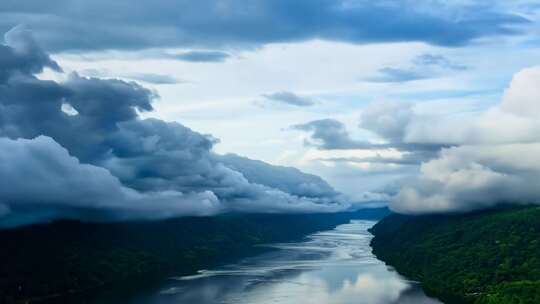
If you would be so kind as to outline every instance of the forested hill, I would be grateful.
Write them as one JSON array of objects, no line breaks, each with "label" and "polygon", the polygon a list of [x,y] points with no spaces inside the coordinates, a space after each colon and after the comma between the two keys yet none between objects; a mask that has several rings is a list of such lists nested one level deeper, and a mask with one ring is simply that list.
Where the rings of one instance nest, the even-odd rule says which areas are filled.
[{"label": "forested hill", "polygon": [[265,215],[228,215],[212,217],[183,218],[154,222],[134,222],[97,224],[66,221],[7,230],[0,230],[0,304],[11,303],[33,303],[32,299],[57,298],[61,295],[91,289],[127,279],[136,280],[144,274],[144,280],[154,277],[188,274],[200,269],[204,269],[242,257],[251,255],[266,249],[254,245],[272,242],[294,241],[314,232],[330,229],[356,218],[367,219],[379,219],[388,214],[387,209],[368,209],[355,212],[331,214]]},{"label": "forested hill", "polygon": [[409,278],[419,280],[428,294],[436,296],[448,303],[540,303],[540,207],[509,208],[473,213],[464,215],[412,216],[392,215],[384,218],[370,230],[375,236],[372,242],[373,251],[378,257]]}]

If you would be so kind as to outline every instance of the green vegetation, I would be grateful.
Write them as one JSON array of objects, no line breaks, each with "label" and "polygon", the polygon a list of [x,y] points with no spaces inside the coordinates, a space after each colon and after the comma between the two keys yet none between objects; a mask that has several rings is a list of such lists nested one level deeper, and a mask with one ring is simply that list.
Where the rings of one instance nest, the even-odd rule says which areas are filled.
[{"label": "green vegetation", "polygon": [[383,219],[370,230],[375,236],[371,244],[375,255],[409,278],[419,280],[428,294],[438,297],[447,303],[473,303],[477,304],[514,303],[540,303],[540,207],[522,207],[493,210],[462,215],[413,216],[391,215]]},{"label": "green vegetation", "polygon": [[0,303],[31,303],[38,299],[51,298],[100,287],[105,288],[125,279],[147,281],[151,278],[162,278],[167,276],[188,274],[269,249],[254,245],[265,243],[297,240],[316,231],[331,229],[337,225],[348,222],[352,218],[380,218],[388,213],[385,209],[374,209],[352,213],[297,215],[230,215],[214,217],[184,218],[155,222],[102,223],[98,224],[67,221],[0,231],[0,260]]}]

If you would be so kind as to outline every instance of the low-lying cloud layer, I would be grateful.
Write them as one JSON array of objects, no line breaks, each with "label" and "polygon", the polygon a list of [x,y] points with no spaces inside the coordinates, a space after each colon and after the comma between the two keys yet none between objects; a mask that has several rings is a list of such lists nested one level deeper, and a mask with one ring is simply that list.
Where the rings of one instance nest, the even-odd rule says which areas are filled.
[{"label": "low-lying cloud layer", "polygon": [[0,178],[5,184],[0,189],[0,200],[3,212],[0,222],[0,226],[8,226],[58,218],[75,218],[93,220],[118,220],[130,218],[145,219],[155,219],[180,215],[210,215],[220,212],[223,207],[216,196],[211,191],[185,194],[175,190],[150,192],[141,192],[125,186],[105,168],[93,165],[80,163],[78,159],[70,155],[66,149],[49,137],[41,136],[33,139],[16,139],[0,138]]},{"label": "low-lying cloud layer", "polygon": [[[413,170],[407,178],[400,181],[395,193],[392,189],[390,204],[392,210],[403,213],[463,212],[491,207],[503,204],[540,204],[540,105],[540,66],[522,70],[516,74],[505,92],[500,104],[479,113],[450,117],[440,114],[420,115],[414,103],[376,102],[364,108],[360,116],[360,128],[380,138],[377,142],[357,140],[351,136],[343,123],[333,119],[318,120],[291,127],[309,133],[306,145],[323,150],[358,150],[369,156],[327,157],[325,161],[343,162],[377,167],[381,165],[394,166],[394,171],[407,166],[419,168],[419,173]],[[423,60],[440,62],[441,58],[424,58]]]},{"label": "low-lying cloud layer", "polygon": [[449,139],[460,146],[441,150],[439,158],[423,163],[421,167],[421,175],[415,180],[405,185],[391,203],[391,208],[396,211],[408,213],[443,212],[457,212],[474,210],[502,204],[540,204],[540,91],[537,86],[540,81],[540,66],[523,70],[516,74],[504,95],[500,105],[468,120],[441,123],[438,128],[427,128],[425,124],[420,124],[411,128],[408,136],[438,142]]},{"label": "low-lying cloud layer", "polygon": [[277,167],[236,156],[218,156],[211,151],[217,139],[193,131],[183,125],[154,119],[141,119],[138,113],[150,111],[156,94],[136,83],[112,79],[87,78],[72,73],[64,83],[40,79],[35,76],[45,68],[61,71],[60,67],[36,44],[28,31],[18,26],[6,34],[6,45],[0,45],[0,177],[4,184],[0,192],[0,226],[12,226],[64,218],[92,220],[151,219],[190,215],[207,215],[222,212],[332,212],[346,209],[349,205],[322,179],[292,169]]}]

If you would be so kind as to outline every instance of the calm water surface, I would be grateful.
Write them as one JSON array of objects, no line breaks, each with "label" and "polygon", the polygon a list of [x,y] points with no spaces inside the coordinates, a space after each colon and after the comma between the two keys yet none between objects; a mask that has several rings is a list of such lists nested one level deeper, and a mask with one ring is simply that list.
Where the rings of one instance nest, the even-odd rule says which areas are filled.
[{"label": "calm water surface", "polygon": [[357,304],[361,303],[370,304],[403,303],[418,304],[441,303],[426,296],[416,283],[407,280],[388,268],[373,256],[369,244],[371,237],[367,229],[376,223],[372,221],[357,220],[347,224],[339,226],[333,230],[314,234],[302,242],[270,245],[278,250],[243,260],[239,263],[212,270],[202,271],[196,275],[184,277],[171,278],[164,286],[132,295],[132,299],[113,299],[110,295],[105,298],[95,299],[95,303],[172,304],[281,304]]}]

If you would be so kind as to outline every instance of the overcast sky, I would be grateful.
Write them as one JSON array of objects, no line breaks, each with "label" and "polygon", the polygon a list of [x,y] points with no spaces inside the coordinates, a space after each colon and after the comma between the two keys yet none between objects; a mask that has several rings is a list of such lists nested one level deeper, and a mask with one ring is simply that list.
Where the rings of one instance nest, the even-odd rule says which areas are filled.
[{"label": "overcast sky", "polygon": [[[199,136],[212,135],[205,150],[215,162],[227,162],[228,169],[234,167],[234,156],[216,159],[230,153],[275,165],[293,167],[321,177],[331,185],[324,193],[343,193],[349,202],[390,201],[395,210],[406,212],[466,210],[505,201],[534,201],[540,198],[536,184],[521,182],[540,176],[540,156],[530,154],[539,143],[540,97],[540,6],[537,1],[419,1],[305,0],[294,1],[276,0],[129,1],[79,0],[25,1],[7,0],[0,2],[0,30],[14,36],[3,43],[6,49],[39,47],[37,67],[24,70],[27,76],[52,81],[71,90],[79,89],[85,80],[100,79],[135,81],[152,101],[123,105],[133,110],[129,119],[154,118],[189,128]],[[39,134],[53,139],[42,138],[39,143],[58,145],[82,163],[104,168],[133,196],[145,201],[151,186],[138,184],[119,173],[118,163],[79,151],[89,148],[55,133],[46,126],[32,127],[33,133],[11,133],[4,122],[2,137],[31,140]],[[195,195],[203,195],[216,213],[223,207],[213,201],[224,200],[212,187],[202,187]],[[62,112],[77,116],[83,106],[62,100]],[[11,75],[7,64],[0,59],[0,75]],[[493,189],[499,189],[498,196],[481,199]],[[523,195],[505,189],[517,186]],[[528,162],[526,171],[517,159]],[[20,38],[30,32],[33,40]],[[175,190],[186,194],[185,185]],[[305,197],[288,188],[286,192]],[[14,207],[4,202],[6,211]],[[246,170],[237,169],[246,177]],[[235,203],[236,210],[244,203]]]}]

